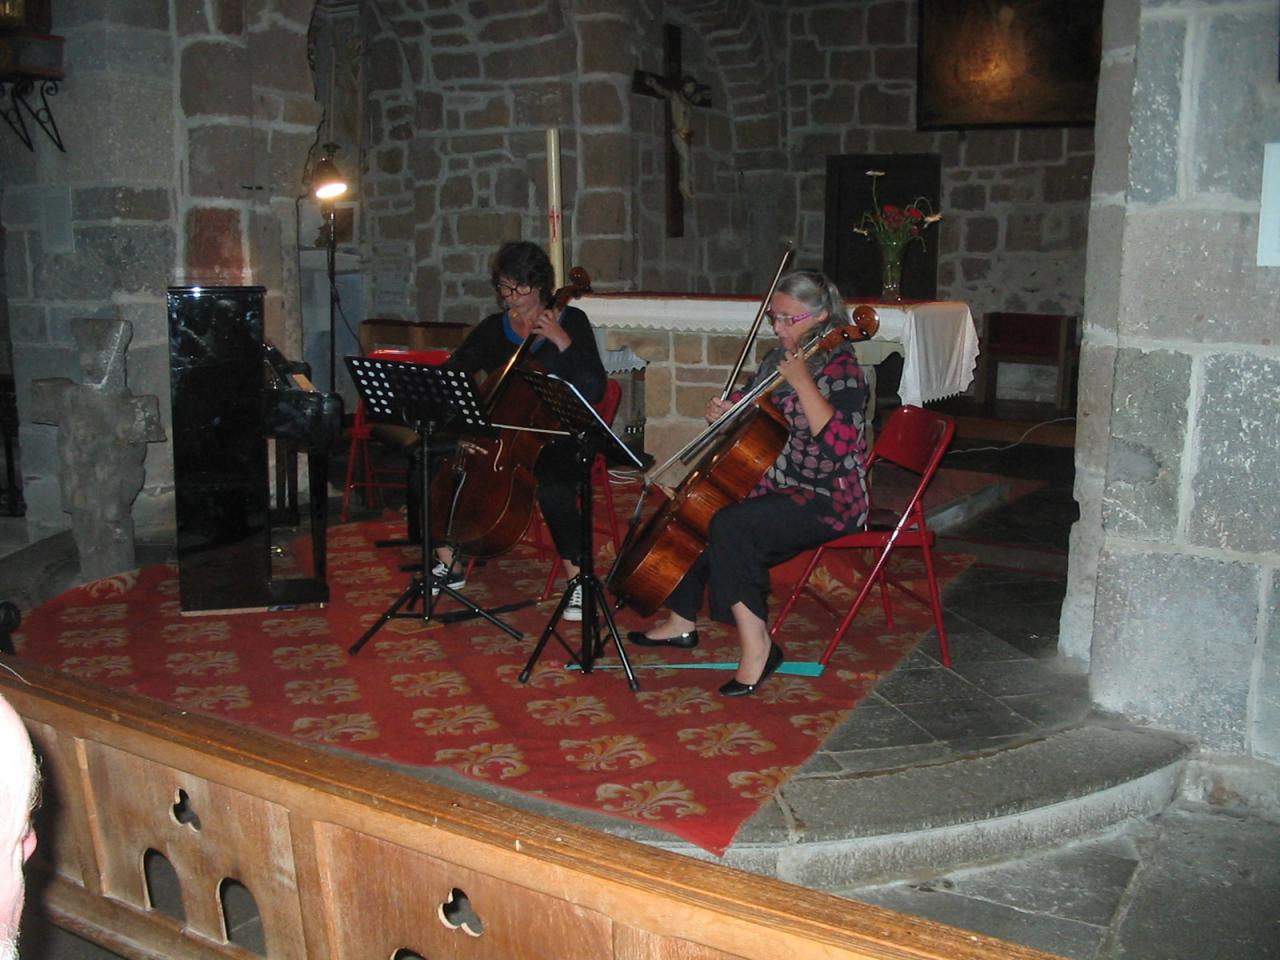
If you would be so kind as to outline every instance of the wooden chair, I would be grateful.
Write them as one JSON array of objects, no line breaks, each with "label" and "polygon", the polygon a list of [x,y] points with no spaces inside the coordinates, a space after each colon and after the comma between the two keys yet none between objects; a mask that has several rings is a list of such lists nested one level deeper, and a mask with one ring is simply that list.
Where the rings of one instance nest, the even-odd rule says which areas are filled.
[{"label": "wooden chair", "polygon": [[1063,412],[1074,409],[1073,394],[1078,365],[1079,351],[1076,342],[1077,320],[1076,316],[1004,312],[986,313],[975,381],[975,395],[989,415],[993,411],[997,393],[999,363],[1006,362],[1055,366],[1057,373],[1055,400],[1057,409]]},{"label": "wooden chair", "polygon": [[[775,638],[815,570],[830,550],[872,550],[875,558],[855,598],[826,647],[820,661],[825,668],[875,584],[879,586],[889,628],[893,625],[887,585],[891,585],[932,608],[943,665],[952,665],[932,556],[933,532],[928,528],[922,500],[955,433],[955,421],[950,417],[908,404],[891,413],[868,459],[868,477],[877,463],[892,464],[919,477],[906,505],[898,511],[875,503],[874,495],[866,529],[846,535],[819,547],[793,588],[770,631]],[[885,568],[892,553],[901,546],[921,549],[930,594],[926,599],[888,576]],[[840,614],[810,592],[836,616]]]},{"label": "wooden chair", "polygon": [[[407,467],[391,469],[379,468],[374,464],[369,445],[374,439],[408,454],[417,440],[417,434],[411,428],[388,424],[371,424],[365,418],[364,404],[361,399],[357,404],[351,435],[341,515],[341,522],[348,522],[351,495],[359,490],[367,505],[371,502],[370,491],[376,496],[380,489],[404,489],[406,485],[405,475]],[[447,350],[429,350],[372,349],[366,356],[429,365],[440,365],[450,356]],[[382,480],[379,475],[395,474],[399,478],[394,480]]]}]

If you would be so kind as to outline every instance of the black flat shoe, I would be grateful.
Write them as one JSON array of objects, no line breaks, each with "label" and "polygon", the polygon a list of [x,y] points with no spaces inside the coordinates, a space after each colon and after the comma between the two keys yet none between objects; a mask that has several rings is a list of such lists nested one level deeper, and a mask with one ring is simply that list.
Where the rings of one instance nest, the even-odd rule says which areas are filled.
[{"label": "black flat shoe", "polygon": [[684,649],[691,649],[697,646],[699,639],[696,629],[671,638],[656,639],[648,637],[643,631],[631,631],[628,635],[628,641],[636,646],[651,647],[658,647],[669,646]]},{"label": "black flat shoe", "polygon": [[731,697],[747,696],[753,694],[758,687],[762,683],[780,667],[784,661],[784,650],[776,644],[772,644],[765,666],[756,682],[749,684],[742,683],[735,678],[728,681],[719,688],[719,693],[724,696]]}]

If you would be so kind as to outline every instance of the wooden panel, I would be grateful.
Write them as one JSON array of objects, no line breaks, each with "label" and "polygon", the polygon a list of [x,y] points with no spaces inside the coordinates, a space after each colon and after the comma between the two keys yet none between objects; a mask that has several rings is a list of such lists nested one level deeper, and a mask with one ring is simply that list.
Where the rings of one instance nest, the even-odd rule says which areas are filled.
[{"label": "wooden panel", "polygon": [[[431,958],[611,957],[632,960],[715,960],[875,958],[1045,960],[1047,955],[952,928],[684,857],[438,787],[360,760],[184,713],[142,698],[94,687],[6,657],[26,682],[0,671],[0,690],[37,729],[52,781],[71,798],[83,798],[88,827],[51,842],[47,832],[66,829],[67,818],[37,822],[44,835],[33,862],[51,873],[43,901],[58,922],[129,957],[244,958],[252,954],[222,941],[215,891],[222,877],[235,876],[252,892],[262,913],[269,958],[324,960],[386,957],[403,945]],[[142,893],[141,856],[149,846],[165,853],[180,876],[187,917],[183,925],[149,908]],[[479,937],[441,923],[437,910],[454,888],[464,891],[485,928]],[[198,831],[182,823],[173,808],[179,790],[202,820]]]},{"label": "wooden panel", "polygon": [[[426,958],[504,957],[513,960],[562,960],[564,956],[607,957],[611,952],[611,925],[608,918],[541,892],[416,851],[363,836],[350,830],[321,827],[322,886],[331,900],[329,910],[348,914],[333,946],[334,960],[362,960],[369,957],[388,957],[405,947]],[[476,920],[448,916],[448,908],[465,903]],[[359,900],[359,910],[351,910],[350,899]]]},{"label": "wooden panel", "polygon": [[188,931],[216,943],[227,942],[219,894],[223,880],[235,879],[252,894],[260,912],[270,957],[301,958],[305,957],[287,811],[277,804],[162,764],[155,763],[103,744],[90,744],[87,750],[87,774],[93,789],[90,802],[101,831],[102,893],[145,911],[149,905],[143,874],[143,856],[149,848],[162,854],[177,874]]}]

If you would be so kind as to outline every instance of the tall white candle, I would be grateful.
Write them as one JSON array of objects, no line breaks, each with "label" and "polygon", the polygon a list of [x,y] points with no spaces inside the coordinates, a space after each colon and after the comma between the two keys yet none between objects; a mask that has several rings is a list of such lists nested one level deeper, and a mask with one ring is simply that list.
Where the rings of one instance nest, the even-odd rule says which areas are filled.
[{"label": "tall white candle", "polygon": [[547,189],[548,253],[555,272],[556,289],[564,286],[565,280],[563,249],[559,136],[557,128],[549,128],[546,132],[546,144],[548,185]]}]

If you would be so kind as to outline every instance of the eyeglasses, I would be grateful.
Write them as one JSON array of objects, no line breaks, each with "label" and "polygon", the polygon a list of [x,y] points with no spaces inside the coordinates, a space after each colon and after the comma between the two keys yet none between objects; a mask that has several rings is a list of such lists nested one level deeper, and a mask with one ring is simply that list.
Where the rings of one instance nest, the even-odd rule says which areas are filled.
[{"label": "eyeglasses", "polygon": [[799,323],[813,316],[813,311],[811,311],[796,315],[790,315],[777,313],[770,309],[766,309],[765,315],[773,326],[791,326]]},{"label": "eyeglasses", "polygon": [[494,281],[494,288],[502,297],[521,296],[528,295],[532,290],[532,286],[524,283],[519,283],[514,285],[501,281]]}]

